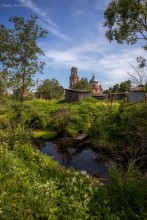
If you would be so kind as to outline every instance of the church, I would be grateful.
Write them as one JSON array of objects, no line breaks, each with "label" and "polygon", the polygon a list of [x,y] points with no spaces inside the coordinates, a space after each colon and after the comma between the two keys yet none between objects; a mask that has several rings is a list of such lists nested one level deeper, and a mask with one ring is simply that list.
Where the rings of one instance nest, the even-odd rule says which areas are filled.
[{"label": "church", "polygon": [[[102,87],[99,83],[97,79],[96,80],[94,73],[91,80],[90,78],[89,84],[92,91],[92,93],[94,96],[98,95],[102,95],[103,92]],[[76,67],[72,67],[71,70],[71,74],[69,78],[70,82],[69,87],[69,89],[71,89],[73,85],[77,83],[79,81],[79,77],[77,72],[77,68]]]}]

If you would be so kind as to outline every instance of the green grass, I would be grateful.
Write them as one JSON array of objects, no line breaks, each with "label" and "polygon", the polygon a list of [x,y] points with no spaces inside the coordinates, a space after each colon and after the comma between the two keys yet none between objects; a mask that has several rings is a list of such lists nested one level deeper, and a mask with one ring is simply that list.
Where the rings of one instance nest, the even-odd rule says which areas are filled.
[{"label": "green grass", "polygon": [[33,138],[36,139],[40,139],[44,140],[55,139],[57,137],[57,133],[56,132],[42,131],[34,131],[32,135]]},{"label": "green grass", "polygon": [[53,111],[54,111],[59,108],[63,105],[66,105],[64,104],[58,104],[58,101],[56,100],[52,100],[36,99],[32,99],[34,100],[29,100],[24,102],[24,105],[30,107],[32,111],[41,112],[45,113],[43,114],[48,114]]}]

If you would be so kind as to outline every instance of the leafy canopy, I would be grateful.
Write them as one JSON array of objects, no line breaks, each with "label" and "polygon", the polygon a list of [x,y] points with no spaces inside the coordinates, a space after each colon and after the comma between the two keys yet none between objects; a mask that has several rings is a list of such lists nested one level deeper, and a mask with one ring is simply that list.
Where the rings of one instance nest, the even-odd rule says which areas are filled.
[{"label": "leafy canopy", "polygon": [[38,95],[42,95],[40,96],[46,99],[58,99],[62,97],[63,97],[64,93],[64,91],[63,87],[59,84],[58,80],[57,80],[53,78],[52,80],[47,79],[43,81],[42,82],[39,86],[38,91]]},{"label": "leafy canopy", "polygon": [[147,1],[143,0],[111,0],[106,10],[104,15],[105,19],[104,26],[106,26],[108,29],[106,33],[106,36],[110,42],[116,39],[117,43],[121,44],[125,42],[133,44],[137,42],[139,40],[145,40],[144,50],[145,49],[147,49],[147,42],[146,44],[147,38]]},{"label": "leafy canopy", "polygon": [[38,16],[31,16],[30,20],[25,20],[22,16],[21,18],[17,17],[10,18],[9,21],[14,24],[14,29],[7,29],[4,25],[0,25],[0,66],[3,71],[4,68],[8,70],[11,83],[11,89],[20,89],[21,91],[20,97],[23,102],[23,96],[26,89],[30,86],[32,86],[32,78],[36,72],[43,72],[43,67],[45,63],[39,61],[39,56],[44,54],[42,50],[38,47],[37,43],[38,39],[46,37],[47,32],[37,25],[36,23]]},{"label": "leafy canopy", "polygon": [[87,78],[81,78],[77,83],[72,86],[72,89],[85,90],[91,91],[89,90],[91,90],[90,87],[89,83]]},{"label": "leafy canopy", "polygon": [[8,72],[5,70],[1,71],[0,72],[0,96],[4,95],[6,93],[9,82],[8,81]]},{"label": "leafy canopy", "polygon": [[117,92],[121,92],[119,93],[124,92],[126,92],[130,90],[131,86],[131,81],[129,80],[122,82],[119,84],[118,83],[116,84],[112,87],[111,86],[107,92],[108,94],[110,91],[114,93]]}]

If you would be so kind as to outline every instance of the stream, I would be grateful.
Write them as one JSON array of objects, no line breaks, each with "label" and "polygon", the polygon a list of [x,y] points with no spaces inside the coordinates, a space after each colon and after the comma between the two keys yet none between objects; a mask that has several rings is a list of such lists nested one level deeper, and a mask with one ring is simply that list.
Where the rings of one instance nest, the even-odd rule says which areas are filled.
[{"label": "stream", "polygon": [[59,141],[54,142],[50,141],[43,141],[39,142],[38,146],[41,152],[45,154],[50,156],[61,165],[65,166],[67,168],[73,167],[76,170],[81,171],[81,170],[85,171],[92,176],[103,179],[108,178],[108,164],[110,160],[110,159],[101,154],[97,149],[85,148],[85,146],[75,147],[63,146],[65,145],[57,142]]}]

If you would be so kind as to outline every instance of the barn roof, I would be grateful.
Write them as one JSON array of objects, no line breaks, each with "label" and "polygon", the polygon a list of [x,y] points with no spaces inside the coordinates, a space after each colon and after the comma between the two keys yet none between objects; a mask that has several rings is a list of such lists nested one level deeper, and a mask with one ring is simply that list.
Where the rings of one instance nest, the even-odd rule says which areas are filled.
[{"label": "barn roof", "polygon": [[130,92],[143,92],[144,90],[144,88],[140,86],[136,86],[138,87],[130,88]]},{"label": "barn roof", "polygon": [[114,93],[110,93],[110,95],[126,95],[128,93],[126,92],[118,92]]},{"label": "barn roof", "polygon": [[73,92],[82,93],[91,93],[91,91],[84,90],[80,90],[70,89],[63,89],[65,90]]},{"label": "barn roof", "polygon": [[93,97],[104,97],[108,95],[106,94],[98,94],[96,95],[91,96]]}]

